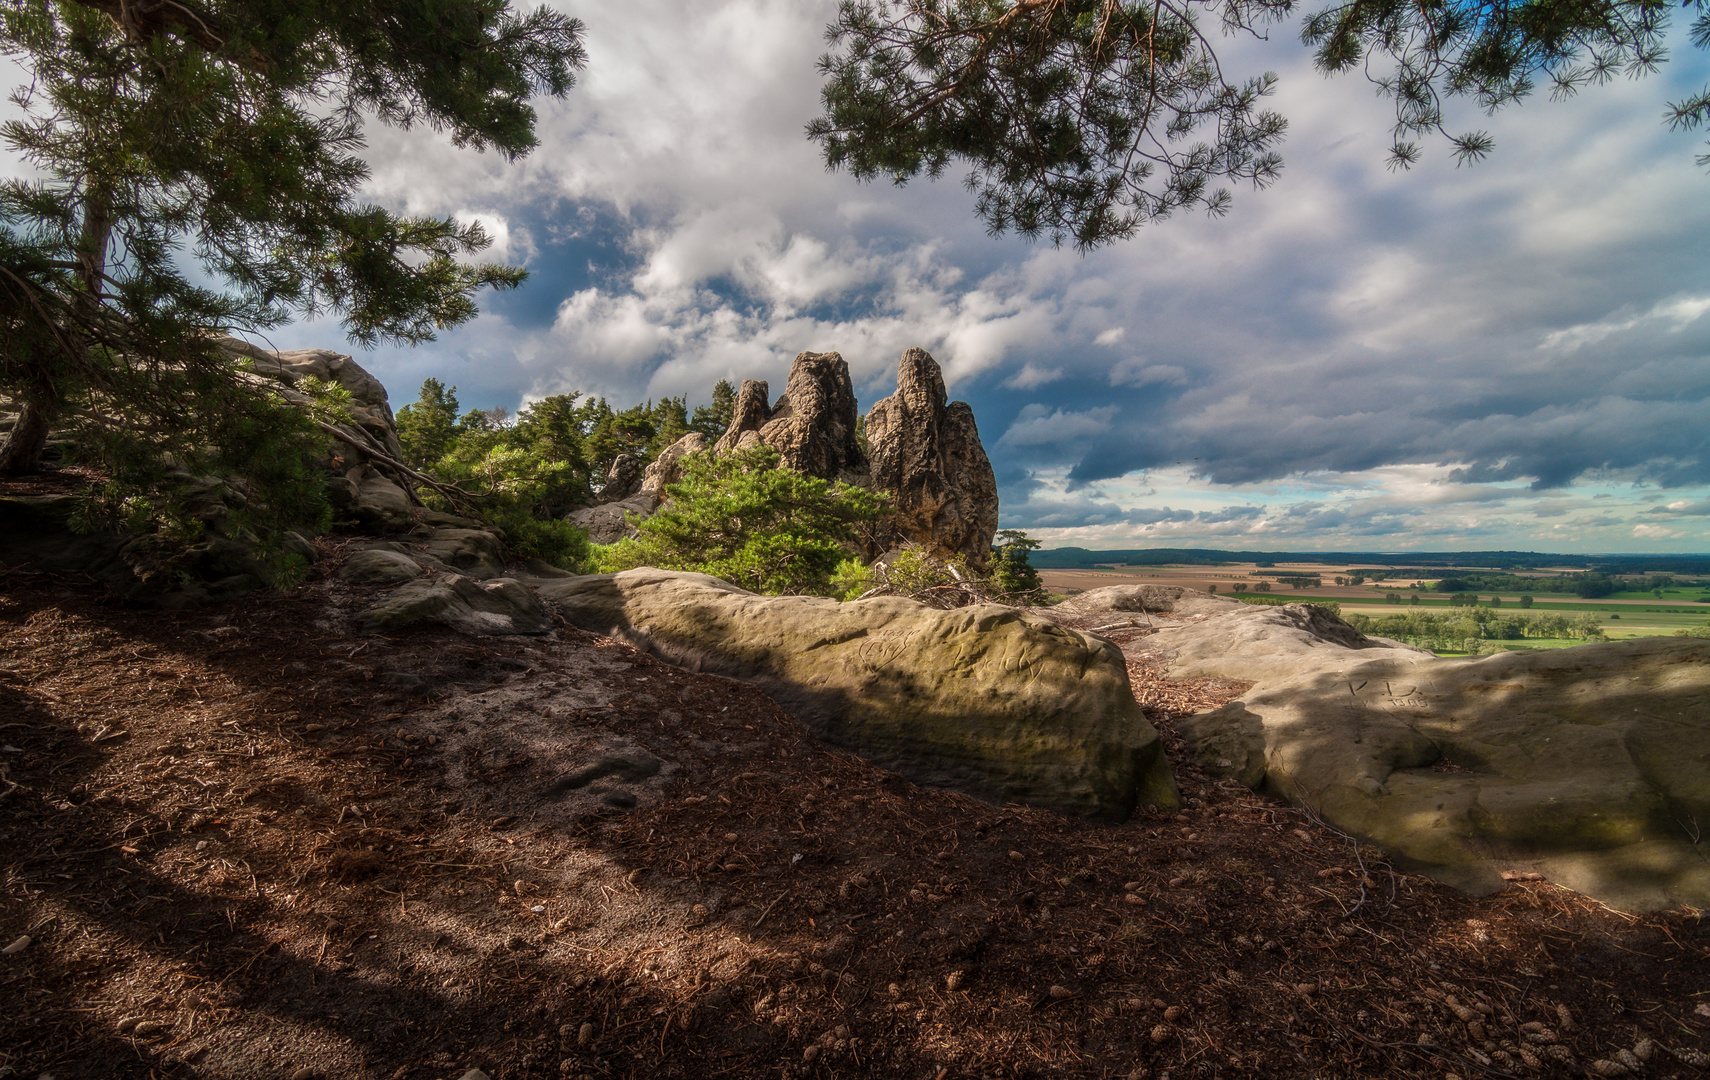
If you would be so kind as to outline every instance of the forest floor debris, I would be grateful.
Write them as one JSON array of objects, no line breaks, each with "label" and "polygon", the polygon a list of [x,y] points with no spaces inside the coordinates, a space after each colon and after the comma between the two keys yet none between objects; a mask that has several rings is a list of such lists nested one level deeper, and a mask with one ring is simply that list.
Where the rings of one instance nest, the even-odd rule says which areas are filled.
[{"label": "forest floor debris", "polygon": [[1045,1078],[1703,1076],[1710,1036],[1710,922],[1691,910],[1632,916],[1521,875],[1492,897],[1472,898],[1403,871],[1299,810],[1197,773],[1181,752],[1171,719],[1236,697],[1243,684],[1168,681],[1131,656],[1135,693],[1163,733],[1186,799],[1180,812],[1145,809],[1114,828],[918,788],[851,756],[825,749],[754,688],[666,666],[614,642],[561,627],[553,639],[469,639],[437,626],[366,638],[345,629],[370,594],[333,579],[342,551],[329,546],[308,585],[185,613],[128,609],[75,579],[19,573],[0,576],[0,939],[27,945],[0,953],[0,1078],[271,1078],[772,1077]]}]

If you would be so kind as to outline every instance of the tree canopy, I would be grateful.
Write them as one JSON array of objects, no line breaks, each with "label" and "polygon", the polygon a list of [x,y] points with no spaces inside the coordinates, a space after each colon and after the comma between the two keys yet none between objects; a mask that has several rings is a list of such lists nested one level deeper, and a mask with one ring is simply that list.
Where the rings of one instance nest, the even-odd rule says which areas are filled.
[{"label": "tree canopy", "polygon": [[[1143,225],[1187,206],[1223,214],[1231,198],[1226,182],[1243,180],[1261,188],[1277,177],[1285,118],[1261,105],[1275,87],[1275,74],[1234,77],[1218,59],[1221,35],[1255,33],[1296,13],[1296,0],[844,0],[826,35],[834,48],[822,60],[824,113],[808,126],[830,168],[846,168],[859,179],[938,177],[956,160],[971,168],[965,180],[990,231],[1071,241],[1083,251],[1124,238]],[[1560,97],[1616,76],[1648,73],[1664,61],[1670,6],[1660,0],[1345,0],[1306,14],[1300,32],[1325,75],[1361,70],[1396,106],[1390,165],[1404,168],[1420,159],[1420,135],[1441,134],[1463,162],[1482,158],[1494,145],[1486,131],[1448,132],[1444,101],[1463,96],[1489,112],[1525,98],[1542,81]],[[1695,128],[1710,115],[1709,89],[1668,107],[1666,119],[1678,128]],[[1710,10],[1702,0],[1684,0],[1694,11],[1693,44],[1710,48]]]},{"label": "tree canopy", "polygon": [[478,290],[517,286],[522,270],[468,260],[490,242],[478,226],[397,214],[360,202],[364,115],[401,128],[421,123],[445,131],[458,146],[518,157],[535,147],[533,95],[566,93],[584,60],[580,22],[545,8],[523,15],[497,0],[16,0],[0,10],[0,47],[33,77],[12,96],[24,114],[0,127],[0,139],[40,174],[0,184],[0,384],[24,409],[0,456],[0,473],[34,468],[51,422],[81,423],[97,432],[133,432],[150,449],[191,455],[214,417],[266,409],[267,392],[235,376],[231,359],[212,345],[215,332],[262,332],[298,315],[338,314],[356,341],[420,342],[475,315]]}]

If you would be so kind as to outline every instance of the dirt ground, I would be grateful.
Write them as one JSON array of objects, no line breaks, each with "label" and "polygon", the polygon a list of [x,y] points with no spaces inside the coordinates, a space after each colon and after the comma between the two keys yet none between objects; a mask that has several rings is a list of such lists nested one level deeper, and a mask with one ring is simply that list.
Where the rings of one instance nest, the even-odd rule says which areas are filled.
[{"label": "dirt ground", "polygon": [[1180,759],[1171,718],[1236,696],[1241,686],[1166,682],[1136,663],[1134,685],[1174,755],[1186,805],[1110,827],[919,788],[815,741],[755,689],[670,668],[608,640],[560,627],[553,640],[471,639],[437,627],[359,638],[345,628],[367,595],[331,579],[343,549],[331,545],[306,586],[184,614],[124,608],[85,582],[12,572],[0,586],[0,1078],[332,1078],[717,1077],[1045,1078],[1703,1076],[1710,1021],[1710,924],[1696,911],[1628,916],[1533,879],[1475,899],[1402,871],[1299,811],[1197,774]]}]

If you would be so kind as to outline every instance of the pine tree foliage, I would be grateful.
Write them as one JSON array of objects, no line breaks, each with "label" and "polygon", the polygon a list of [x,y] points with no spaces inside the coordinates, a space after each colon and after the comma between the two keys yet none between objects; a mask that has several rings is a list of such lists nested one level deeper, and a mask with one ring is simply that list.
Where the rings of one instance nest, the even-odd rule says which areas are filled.
[{"label": "pine tree foliage", "polygon": [[[1271,183],[1278,174],[1285,119],[1260,105],[1276,84],[1272,73],[1242,79],[1226,72],[1216,54],[1223,35],[1261,32],[1295,11],[1295,0],[844,0],[826,34],[833,50],[821,59],[823,114],[807,128],[831,169],[848,169],[857,179],[939,177],[954,161],[966,164],[977,211],[994,234],[1010,230],[1090,249],[1128,237],[1139,227],[1185,207],[1223,214],[1231,197],[1225,182]],[[1489,112],[1523,99],[1544,81],[1561,97],[1620,75],[1648,74],[1664,60],[1670,8],[1663,0],[1348,0],[1305,15],[1301,33],[1325,75],[1360,69],[1396,107],[1390,165],[1405,168],[1420,159],[1419,135],[1445,136],[1462,163],[1486,156],[1494,144],[1487,132],[1450,133],[1445,126],[1445,100],[1465,96]],[[1710,118],[1710,89],[1669,106],[1667,120],[1678,128],[1695,128]],[[1710,48],[1710,4],[1684,0],[1694,10],[1693,43]]]},{"label": "pine tree foliage", "polygon": [[[860,180],[884,175],[899,183],[922,173],[937,179],[955,158],[973,166],[965,183],[976,195],[976,210],[995,234],[1008,230],[1091,248],[1129,236],[1141,225],[1188,206],[1222,214],[1231,199],[1223,180],[1245,180],[1261,187],[1274,179],[1280,160],[1272,149],[1286,127],[1281,116],[1259,106],[1276,81],[1268,74],[1237,83],[1225,77],[1193,3],[1119,3],[1100,0],[845,0],[826,36],[841,49],[822,58],[824,115],[808,127],[831,168],[847,168]],[[1285,6],[1288,0],[1238,0],[1222,8],[1232,26]]]},{"label": "pine tree foliage", "polygon": [[887,494],[805,475],[779,465],[778,451],[762,446],[716,455],[709,453],[685,455],[681,481],[668,487],[669,504],[639,525],[639,536],[600,549],[597,555],[601,571],[612,572],[641,566],[706,573],[758,593],[836,595],[840,590],[831,579],[856,548],[858,530],[893,509]]},{"label": "pine tree foliage", "polygon": [[34,468],[48,425],[125,423],[158,450],[187,451],[212,414],[264,410],[270,403],[210,341],[214,331],[262,333],[296,315],[340,314],[348,333],[362,343],[423,341],[474,316],[477,291],[518,285],[523,271],[468,259],[490,243],[479,227],[395,214],[361,203],[363,118],[445,130],[457,145],[517,158],[534,147],[532,95],[565,93],[583,59],[580,23],[547,9],[519,15],[500,0],[12,0],[0,9],[0,48],[30,72],[31,82],[13,95],[23,114],[0,128],[0,139],[40,174],[0,184],[0,386],[24,411],[0,457],[0,472]]}]

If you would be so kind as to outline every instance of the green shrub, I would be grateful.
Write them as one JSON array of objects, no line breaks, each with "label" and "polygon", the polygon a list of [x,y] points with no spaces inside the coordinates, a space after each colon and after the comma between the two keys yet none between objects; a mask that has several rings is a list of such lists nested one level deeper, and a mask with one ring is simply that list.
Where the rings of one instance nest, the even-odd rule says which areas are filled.
[{"label": "green shrub", "polygon": [[[696,454],[684,457],[682,481],[667,488],[670,504],[640,525],[637,537],[598,549],[595,556],[601,571],[610,572],[642,566],[706,573],[756,592],[776,594],[843,595],[851,575],[844,565],[854,551],[858,527],[891,511],[888,495],[801,474],[779,466],[779,453],[768,447],[756,447],[720,455]],[[841,571],[840,587],[833,584],[833,576]]]}]

